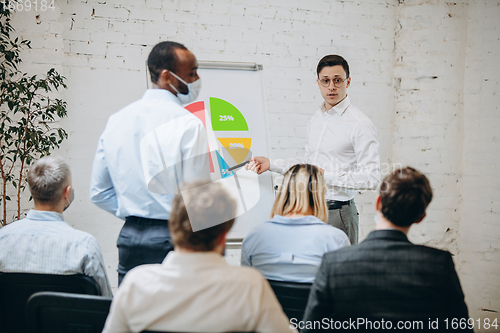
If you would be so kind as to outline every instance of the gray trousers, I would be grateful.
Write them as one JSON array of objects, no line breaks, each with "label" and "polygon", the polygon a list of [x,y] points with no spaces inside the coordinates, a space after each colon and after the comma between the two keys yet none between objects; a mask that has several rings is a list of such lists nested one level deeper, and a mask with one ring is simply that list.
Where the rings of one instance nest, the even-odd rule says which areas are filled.
[{"label": "gray trousers", "polygon": [[337,209],[329,210],[328,223],[329,224],[340,229],[346,233],[352,245],[356,244],[358,243],[359,227],[359,214],[357,210],[356,206],[354,202],[344,205]]}]

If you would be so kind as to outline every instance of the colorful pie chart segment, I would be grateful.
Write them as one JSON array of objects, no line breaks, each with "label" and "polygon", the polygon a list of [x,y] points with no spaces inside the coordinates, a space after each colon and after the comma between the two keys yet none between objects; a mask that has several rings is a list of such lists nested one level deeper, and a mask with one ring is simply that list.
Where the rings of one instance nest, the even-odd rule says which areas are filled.
[{"label": "colorful pie chart segment", "polygon": [[213,131],[248,131],[248,126],[246,121],[244,117],[238,109],[230,103],[224,100],[213,97],[209,97],[210,106],[210,110],[212,127]]},{"label": "colorful pie chart segment", "polygon": [[[245,117],[238,107],[245,111],[244,105],[233,104],[223,99],[215,97],[207,97],[202,101],[198,101],[185,106],[187,110],[200,119],[207,132],[207,139],[209,144],[211,181],[220,183],[230,193],[237,199],[237,209],[234,217],[240,216],[256,206],[260,199],[260,191],[259,176],[253,172],[247,171],[244,167],[236,168],[232,171],[227,171],[232,167],[243,162],[251,157],[252,135]],[[200,224],[200,226],[191,226],[200,230],[209,226]]]},{"label": "colorful pie chart segment", "polygon": [[221,177],[222,179],[227,178],[234,175],[234,172],[230,171],[228,171],[229,167],[229,166],[222,157],[217,150],[216,153],[220,170]]},{"label": "colorful pie chart segment", "polygon": [[201,120],[205,128],[206,128],[205,109],[204,101],[199,101],[185,106],[185,109],[191,112],[192,113]]},{"label": "colorful pie chart segment", "polygon": [[[207,132],[209,144],[209,165],[211,173],[216,174],[219,168],[221,178],[227,178],[233,176],[235,172],[228,172],[227,169],[231,166],[242,163],[249,156],[252,140],[249,136],[248,125],[244,116],[234,105],[222,99],[214,97],[208,97],[208,104],[204,101],[198,101],[185,106],[184,108],[201,120]],[[220,145],[217,149],[217,140]],[[245,136],[238,138],[239,135]],[[214,157],[214,150],[216,153]]]},{"label": "colorful pie chart segment", "polygon": [[218,138],[218,140],[222,145],[227,152],[234,160],[236,164],[240,164],[244,161],[248,154],[251,146],[251,138]]},{"label": "colorful pie chart segment", "polygon": [[[201,120],[205,128],[206,131],[207,127],[206,125],[205,110],[205,106],[204,101],[199,101],[185,106],[185,109],[189,111],[194,115]],[[209,158],[209,164],[210,172],[214,174],[215,171],[212,159],[210,152],[210,146],[208,150]]]}]

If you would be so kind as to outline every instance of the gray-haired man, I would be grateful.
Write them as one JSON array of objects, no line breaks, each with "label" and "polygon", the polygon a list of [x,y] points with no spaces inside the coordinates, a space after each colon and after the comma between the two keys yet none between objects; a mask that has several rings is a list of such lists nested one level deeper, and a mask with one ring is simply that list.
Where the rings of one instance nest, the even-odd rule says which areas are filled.
[{"label": "gray-haired man", "polygon": [[101,252],[96,239],[88,233],[74,229],[64,221],[62,212],[69,207],[74,197],[69,166],[61,157],[43,157],[31,167],[28,173],[28,183],[34,202],[34,209],[29,211],[26,218],[12,223],[0,229],[0,272],[15,272],[57,274],[73,274],[82,273],[95,279],[99,285],[103,296],[113,296],[107,276]]}]

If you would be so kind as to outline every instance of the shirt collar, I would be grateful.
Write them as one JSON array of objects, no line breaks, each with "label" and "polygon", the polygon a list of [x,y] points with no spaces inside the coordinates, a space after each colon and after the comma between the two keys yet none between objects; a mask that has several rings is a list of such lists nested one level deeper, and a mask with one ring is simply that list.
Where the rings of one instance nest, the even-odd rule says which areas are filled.
[{"label": "shirt collar", "polygon": [[274,216],[270,222],[273,223],[292,225],[306,225],[319,224],[323,224],[325,223],[314,216],[310,215],[301,217],[291,218],[278,215],[274,215]]},{"label": "shirt collar", "polygon": [[26,218],[31,220],[46,221],[64,221],[63,215],[60,213],[52,211],[31,210],[27,213]]},{"label": "shirt collar", "polygon": [[178,98],[174,94],[169,91],[165,89],[147,89],[144,94],[142,98],[143,99],[160,99],[174,102],[175,103],[182,106],[182,104]]},{"label": "shirt collar", "polygon": [[370,233],[366,238],[365,241],[370,241],[380,239],[389,239],[399,241],[409,242],[409,241],[406,235],[401,231],[394,229],[383,229],[379,230],[375,230]]},{"label": "shirt collar", "polygon": [[349,106],[350,104],[349,96],[347,94],[346,97],[339,103],[333,107],[329,109],[327,109],[326,102],[323,102],[320,107],[321,111],[324,113],[326,112],[331,113],[335,112],[342,116],[343,114]]},{"label": "shirt collar", "polygon": [[179,253],[174,250],[169,252],[161,265],[176,266],[180,266],[188,268],[196,269],[203,266],[227,265],[223,257],[219,254],[215,252],[211,251],[196,252],[186,253]]}]

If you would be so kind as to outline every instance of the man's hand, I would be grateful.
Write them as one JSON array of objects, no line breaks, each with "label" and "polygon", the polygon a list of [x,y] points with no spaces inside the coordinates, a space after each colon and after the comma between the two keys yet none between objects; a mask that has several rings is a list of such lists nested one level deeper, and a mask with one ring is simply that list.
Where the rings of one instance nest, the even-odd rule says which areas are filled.
[{"label": "man's hand", "polygon": [[268,158],[263,156],[258,156],[250,158],[250,163],[245,165],[245,170],[250,170],[260,175],[264,172],[268,171],[270,167],[270,162]]},{"label": "man's hand", "polygon": [[318,166],[319,171],[323,174],[321,175],[324,175],[325,170],[319,167]]}]

